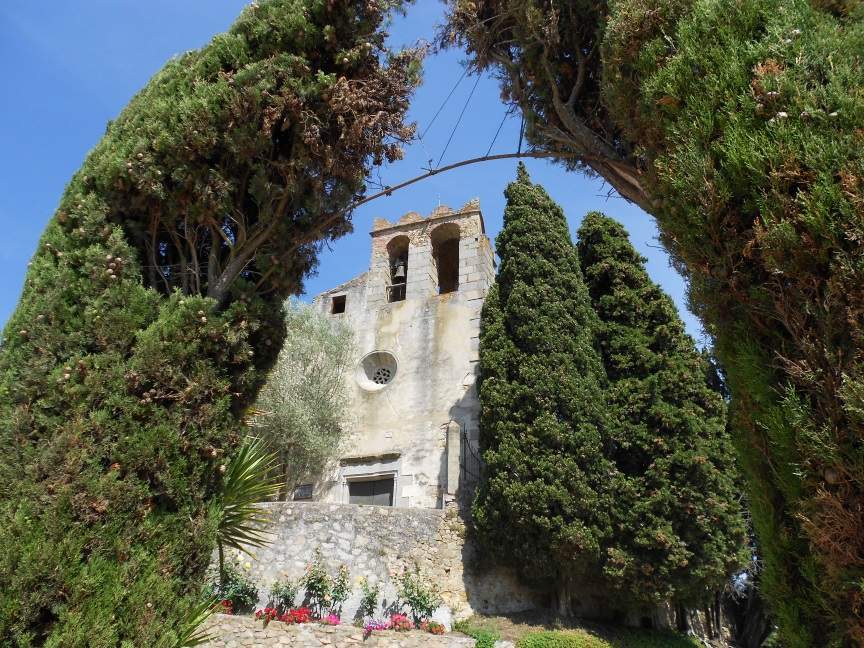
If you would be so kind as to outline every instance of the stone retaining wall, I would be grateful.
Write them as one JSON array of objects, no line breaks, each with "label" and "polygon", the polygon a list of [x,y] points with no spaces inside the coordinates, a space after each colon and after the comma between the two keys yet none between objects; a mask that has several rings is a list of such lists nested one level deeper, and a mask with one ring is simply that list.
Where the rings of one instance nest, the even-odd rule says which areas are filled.
[{"label": "stone retaining wall", "polygon": [[270,503],[272,540],[268,546],[253,550],[254,558],[237,553],[234,558],[260,589],[259,606],[266,603],[268,591],[274,580],[298,579],[319,548],[330,573],[335,574],[340,564],[345,564],[350,572],[353,590],[343,609],[342,619],[349,623],[353,618],[361,596],[358,579],[365,576],[371,583],[380,583],[385,606],[393,602],[396,594],[395,577],[404,570],[419,568],[423,579],[438,586],[445,604],[433,617],[449,627],[453,618],[463,618],[475,613],[508,613],[536,608],[541,597],[521,586],[513,575],[500,569],[480,568],[474,544],[466,541],[466,526],[455,510],[417,509],[308,502]]},{"label": "stone retaining wall", "polygon": [[[349,570],[353,589],[342,610],[343,623],[350,624],[354,619],[362,595],[358,580],[363,577],[382,588],[376,616],[382,617],[396,599],[397,576],[405,570],[419,569],[423,582],[437,585],[444,603],[432,617],[450,629],[454,620],[466,618],[475,613],[502,615],[545,607],[550,602],[548,597],[527,588],[510,572],[483,560],[482,553],[467,536],[466,525],[455,508],[435,509],[365,506],[319,502],[282,502],[269,504],[271,541],[266,547],[252,549],[253,557],[238,552],[232,555],[259,590],[258,608],[266,605],[270,587],[275,581],[296,580],[302,576],[316,549],[320,549],[326,566],[332,576],[343,563]],[[621,603],[597,586],[586,583],[574,588],[573,611],[579,617],[637,626],[648,624],[656,628],[672,627],[673,617],[670,606],[662,605],[647,609],[623,609]],[[693,611],[691,617],[700,635],[699,615]]]},{"label": "stone retaining wall", "polygon": [[[289,625],[276,621],[272,622],[264,629],[262,623],[249,616],[229,616],[218,614],[208,619],[205,628],[214,639],[203,645],[207,648],[317,648],[415,648],[473,648],[475,640],[459,634],[438,636],[419,631],[404,632],[384,631],[375,631],[365,638],[362,629],[351,626],[326,626],[312,623],[295,625]],[[498,644],[503,648],[504,642]]]}]

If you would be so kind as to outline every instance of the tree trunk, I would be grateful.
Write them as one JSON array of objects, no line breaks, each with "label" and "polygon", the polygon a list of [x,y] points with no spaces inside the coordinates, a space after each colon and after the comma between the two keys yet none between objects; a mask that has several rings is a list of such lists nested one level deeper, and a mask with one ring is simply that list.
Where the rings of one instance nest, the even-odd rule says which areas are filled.
[{"label": "tree trunk", "polygon": [[559,583],[557,591],[556,610],[559,615],[563,617],[573,617],[572,604],[572,583],[571,579],[564,577]]},{"label": "tree trunk", "polygon": [[687,609],[680,603],[675,605],[675,622],[677,630],[682,633],[686,633],[689,629],[689,625]]}]

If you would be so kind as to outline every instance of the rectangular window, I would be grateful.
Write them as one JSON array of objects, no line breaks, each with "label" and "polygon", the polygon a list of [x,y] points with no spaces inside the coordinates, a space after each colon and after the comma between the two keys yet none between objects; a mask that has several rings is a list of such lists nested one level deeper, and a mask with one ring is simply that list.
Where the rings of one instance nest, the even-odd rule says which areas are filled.
[{"label": "rectangular window", "polygon": [[294,492],[293,497],[294,500],[311,500],[313,495],[313,484],[303,484],[297,487]]},{"label": "rectangular window", "polygon": [[348,485],[349,493],[349,503],[354,504],[385,506],[393,506],[394,480],[391,476],[383,479],[349,481]]},{"label": "rectangular window", "polygon": [[331,304],[331,314],[341,314],[345,312],[346,308],[346,295],[340,295],[332,297]]}]

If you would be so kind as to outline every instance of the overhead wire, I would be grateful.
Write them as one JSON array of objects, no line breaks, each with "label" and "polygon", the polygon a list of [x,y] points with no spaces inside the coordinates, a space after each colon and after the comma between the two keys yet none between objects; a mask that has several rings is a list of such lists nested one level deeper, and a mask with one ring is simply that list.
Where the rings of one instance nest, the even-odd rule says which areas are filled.
[{"label": "overhead wire", "polygon": [[478,85],[482,75],[478,74],[475,82],[464,104],[456,123],[453,128],[442,152],[436,164],[436,168],[439,167],[448,148],[463,117],[473,95]]},{"label": "overhead wire", "polygon": [[428,132],[445,106],[465,77],[467,73],[467,67],[463,69],[462,75],[458,79],[439,107],[431,120],[424,130],[419,136],[419,139],[422,140]]},{"label": "overhead wire", "polygon": [[510,115],[513,109],[508,108],[503,117],[497,129],[487,150],[485,156],[489,155],[505,122]]}]

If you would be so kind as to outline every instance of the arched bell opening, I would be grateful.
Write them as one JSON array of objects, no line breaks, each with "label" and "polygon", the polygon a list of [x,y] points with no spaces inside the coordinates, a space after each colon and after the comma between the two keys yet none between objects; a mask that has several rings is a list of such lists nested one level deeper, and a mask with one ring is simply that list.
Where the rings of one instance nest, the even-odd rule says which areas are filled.
[{"label": "arched bell opening", "polygon": [[406,296],[408,268],[408,252],[410,239],[403,235],[395,237],[388,243],[387,248],[389,260],[389,284],[387,287],[387,292],[388,302],[395,302],[404,300]]},{"label": "arched bell opening", "polygon": [[431,234],[432,254],[437,273],[438,293],[444,294],[457,291],[459,286],[459,253],[460,231],[459,225],[455,223],[445,223],[435,228]]}]

